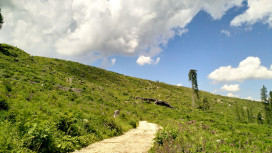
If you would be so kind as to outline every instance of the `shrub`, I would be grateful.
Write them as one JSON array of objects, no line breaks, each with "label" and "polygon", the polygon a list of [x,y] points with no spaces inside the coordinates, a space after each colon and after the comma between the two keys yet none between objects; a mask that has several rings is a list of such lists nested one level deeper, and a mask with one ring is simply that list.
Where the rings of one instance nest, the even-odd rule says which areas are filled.
[{"label": "shrub", "polygon": [[0,53],[1,51],[4,55],[9,56],[17,57],[19,56],[15,53],[10,52],[6,49],[4,49],[6,48],[1,45],[0,46]]},{"label": "shrub", "polygon": [[69,132],[71,128],[71,126],[74,122],[75,124],[75,118],[73,118],[73,115],[69,113],[64,113],[64,114],[60,116],[59,122],[57,124],[57,128],[62,131],[66,133],[70,133]]},{"label": "shrub", "polygon": [[11,92],[12,90],[11,83],[7,81],[5,81],[4,84],[7,92]]},{"label": "shrub", "polygon": [[4,99],[0,98],[0,111],[3,110],[8,110],[9,108],[9,106],[6,100],[7,99]]},{"label": "shrub", "polygon": [[105,126],[113,132],[113,136],[116,136],[122,133],[123,130],[122,129],[119,125],[116,124],[114,120],[110,119],[111,120],[108,120],[105,122],[104,123]]},{"label": "shrub", "polygon": [[24,140],[24,146],[30,149],[31,150],[44,153],[51,152],[54,150],[53,143],[52,134],[53,134],[51,130],[50,131],[50,127],[48,124],[44,123],[36,124],[38,123],[26,123],[27,132],[26,133],[23,138]]},{"label": "shrub", "polygon": [[136,121],[132,120],[130,122],[129,120],[129,125],[130,125],[134,128],[138,127],[137,126]]},{"label": "shrub", "polygon": [[257,116],[257,120],[259,124],[263,124],[263,118],[261,112],[259,112]]}]

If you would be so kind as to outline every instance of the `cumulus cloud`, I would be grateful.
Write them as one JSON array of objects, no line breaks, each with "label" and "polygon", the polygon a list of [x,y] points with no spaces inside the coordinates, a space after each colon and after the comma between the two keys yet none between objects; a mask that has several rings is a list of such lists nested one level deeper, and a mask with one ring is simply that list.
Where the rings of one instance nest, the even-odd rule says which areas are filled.
[{"label": "cumulus cloud", "polygon": [[116,58],[112,58],[111,61],[111,65],[115,65],[116,62]]},{"label": "cumulus cloud", "polygon": [[146,64],[155,64],[155,65],[159,63],[160,59],[161,58],[157,58],[155,62],[151,57],[145,56],[141,56],[139,57],[138,58],[136,62],[138,64],[142,66]]},{"label": "cumulus cloud", "polygon": [[149,57],[144,56],[140,56],[137,60],[137,62],[136,60],[137,64],[142,65],[142,66],[146,64],[152,64],[153,60]]},{"label": "cumulus cloud", "polygon": [[221,34],[223,34],[227,36],[228,37],[230,37],[231,33],[230,35],[230,31],[223,29],[221,30]]},{"label": "cumulus cloud", "polygon": [[235,95],[232,93],[228,93],[227,96],[230,97],[239,97],[239,95]]},{"label": "cumulus cloud", "polygon": [[5,21],[3,28],[0,32],[0,41],[18,46],[32,54],[53,57],[69,57],[73,60],[77,57],[95,56],[94,60],[98,58],[103,60],[105,57],[109,57],[113,55],[138,56],[144,55],[150,57],[156,57],[167,45],[168,41],[176,35],[181,35],[187,31],[186,27],[197,13],[202,10],[206,11],[215,19],[220,19],[225,13],[229,9],[235,6],[240,6],[243,0],[180,0],[172,0],[168,1],[162,0],[136,0],[67,0],[63,1],[49,0],[6,0],[0,2]]},{"label": "cumulus cloud", "polygon": [[238,81],[242,81],[250,79],[272,79],[272,70],[270,66],[270,69],[269,69],[264,66],[261,65],[261,60],[257,57],[247,57],[246,59],[240,62],[239,66],[235,68],[236,67],[228,66],[224,66],[220,67],[212,72],[208,75],[208,78],[213,80],[216,82],[225,82]]},{"label": "cumulus cloud", "polygon": [[257,22],[262,22],[268,24],[269,24],[270,27],[272,27],[272,4],[271,0],[248,0],[248,9],[242,14],[237,16],[231,21],[231,25],[234,26],[240,26],[243,24],[247,24],[251,25],[256,23]]},{"label": "cumulus cloud", "polygon": [[250,100],[255,100],[250,96],[249,96],[245,99]]},{"label": "cumulus cloud", "polygon": [[230,85],[226,84],[222,86],[221,89],[221,90],[225,91],[234,92],[240,91],[240,87],[239,84],[232,84]]}]

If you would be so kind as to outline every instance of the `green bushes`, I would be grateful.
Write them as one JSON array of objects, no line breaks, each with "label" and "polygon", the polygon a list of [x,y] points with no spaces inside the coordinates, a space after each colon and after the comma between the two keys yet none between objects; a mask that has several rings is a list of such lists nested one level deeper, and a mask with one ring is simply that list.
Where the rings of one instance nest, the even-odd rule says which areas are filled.
[{"label": "green bushes", "polygon": [[22,139],[24,140],[24,147],[28,148],[33,151],[39,152],[43,152],[45,153],[50,152],[54,152],[54,146],[53,133],[51,130],[50,125],[48,125],[45,123],[39,123],[41,124],[33,123],[27,123],[26,125],[25,123],[26,129],[27,132],[26,132]]},{"label": "green bushes", "polygon": [[7,99],[4,99],[0,97],[0,111],[3,110],[5,111],[9,109],[9,106],[6,100]]},{"label": "green bushes", "polygon": [[138,127],[137,126],[137,125],[136,121],[132,120],[130,122],[129,120],[129,125],[130,125],[134,128]]},{"label": "green bushes", "polygon": [[77,136],[77,132],[75,128],[75,126],[71,126],[76,123],[76,117],[75,119],[71,113],[66,113],[66,112],[62,115],[60,115],[60,118],[57,124],[58,131],[59,130],[60,130],[64,132],[69,135],[72,135]]},{"label": "green bushes", "polygon": [[[227,129],[228,125],[219,125],[224,132],[214,129],[203,122],[189,121],[190,122],[180,123],[176,125],[169,126],[162,130],[158,132],[155,141],[154,146],[150,152],[253,152],[257,151],[262,152],[271,152],[271,142],[269,138],[261,138],[260,140],[259,134],[253,134],[253,131],[249,128],[255,128],[256,125],[246,127],[242,125],[234,126],[234,131],[230,133]],[[257,127],[261,129],[261,126]]]},{"label": "green bushes", "polygon": [[9,56],[17,57],[19,56],[15,53],[11,52],[7,49],[4,47],[3,48],[1,44],[0,47],[0,53],[1,51],[4,55]]},{"label": "green bushes", "polygon": [[4,79],[3,85],[5,86],[6,92],[11,92],[12,90],[12,86],[10,82],[5,80]]},{"label": "green bushes", "polygon": [[162,130],[158,133],[157,134],[155,140],[156,144],[160,146],[163,145],[168,142],[172,140],[175,140],[177,137],[179,132],[177,128],[167,126],[167,127]]}]

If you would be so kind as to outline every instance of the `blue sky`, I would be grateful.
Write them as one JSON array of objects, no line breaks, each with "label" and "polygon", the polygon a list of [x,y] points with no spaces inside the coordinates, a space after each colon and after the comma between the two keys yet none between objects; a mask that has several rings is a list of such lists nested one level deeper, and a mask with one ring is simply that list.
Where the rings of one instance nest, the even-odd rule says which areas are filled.
[{"label": "blue sky", "polygon": [[4,23],[0,33],[0,42],[14,45],[34,55],[65,59],[103,68],[112,71],[130,76],[168,83],[174,85],[180,84],[189,88],[188,73],[190,69],[196,69],[198,73],[199,89],[217,94],[260,100],[260,89],[264,84],[271,91],[272,69],[271,65],[272,49],[272,0],[198,0],[194,1],[188,0],[173,0],[169,1],[159,0],[154,1],[136,0],[79,0],[75,1],[69,0],[62,1],[48,0],[11,0],[7,1],[0,1],[0,5],[4,19]]},{"label": "blue sky", "polygon": [[[266,24],[259,23],[252,25],[249,27],[231,27],[230,23],[233,18],[247,9],[246,5],[241,8],[234,8],[230,10],[219,20],[214,20],[210,15],[203,11],[199,12],[194,18],[192,22],[187,26],[188,32],[181,36],[176,36],[171,40],[169,42],[163,53],[160,54],[160,63],[156,65],[141,66],[135,63],[135,58],[116,56],[117,61],[115,65],[106,69],[123,74],[156,81],[157,80],[174,85],[181,84],[186,87],[190,87],[190,83],[188,80],[188,73],[190,69],[196,69],[198,72],[199,89],[217,94],[226,95],[231,92],[225,91],[221,91],[220,88],[227,82],[214,84],[211,79],[208,79],[208,75],[213,71],[221,66],[226,66],[230,65],[236,68],[240,62],[250,56],[259,57],[263,65],[269,68],[272,63],[271,61],[272,53],[272,29]],[[270,90],[272,90],[270,86],[272,82],[271,79],[251,79],[240,82],[234,81],[228,84],[238,83],[240,86],[240,91],[232,93],[242,98],[248,98],[249,96],[256,100],[260,100],[260,90],[263,84]],[[226,30],[230,32],[230,36],[221,33],[221,30]],[[247,30],[246,28],[251,28],[251,30]]]}]

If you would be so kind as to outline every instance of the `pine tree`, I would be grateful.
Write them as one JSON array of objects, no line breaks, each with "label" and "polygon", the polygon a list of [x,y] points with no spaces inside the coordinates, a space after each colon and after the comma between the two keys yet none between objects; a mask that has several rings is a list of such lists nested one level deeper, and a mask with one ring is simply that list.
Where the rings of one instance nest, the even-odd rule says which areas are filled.
[{"label": "pine tree", "polygon": [[261,89],[261,101],[263,102],[267,102],[267,89],[263,84],[263,87]]},{"label": "pine tree", "polygon": [[192,84],[192,107],[194,107],[195,103],[195,96],[198,100],[199,98],[198,88],[197,79],[197,70],[192,69],[189,71],[188,78],[189,76],[189,80]]},{"label": "pine tree", "polygon": [[271,124],[272,122],[272,91],[270,91],[269,96],[269,98],[265,104],[266,119],[268,124]]},{"label": "pine tree", "polygon": [[1,7],[0,10],[0,30],[2,28],[3,20],[3,18],[1,12]]},{"label": "pine tree", "polygon": [[264,106],[265,114],[265,118],[267,123],[270,124],[272,123],[272,103],[271,99],[272,95],[272,92],[268,93],[270,94],[270,98],[268,99],[267,93],[267,89],[263,84],[263,87],[261,89],[261,101],[263,102]]}]

